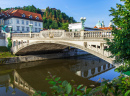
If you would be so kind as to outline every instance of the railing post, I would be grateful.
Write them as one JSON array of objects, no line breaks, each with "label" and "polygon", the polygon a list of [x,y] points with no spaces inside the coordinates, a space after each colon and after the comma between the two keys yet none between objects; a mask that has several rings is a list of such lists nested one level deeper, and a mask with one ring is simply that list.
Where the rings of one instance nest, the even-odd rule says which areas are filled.
[{"label": "railing post", "polygon": [[74,32],[72,32],[72,38],[76,37],[74,36]]},{"label": "railing post", "polygon": [[81,33],[80,39],[84,39],[84,30],[81,30],[80,34]]}]

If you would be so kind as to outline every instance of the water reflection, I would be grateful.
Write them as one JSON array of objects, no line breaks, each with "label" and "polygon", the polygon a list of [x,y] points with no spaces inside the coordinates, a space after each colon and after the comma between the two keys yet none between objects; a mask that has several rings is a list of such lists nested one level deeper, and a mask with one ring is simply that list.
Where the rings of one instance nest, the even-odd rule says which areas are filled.
[{"label": "water reflection", "polygon": [[89,59],[91,60],[81,60],[83,61],[77,64],[73,65],[72,64],[71,70],[75,72],[78,76],[80,76],[84,78],[90,78],[105,72],[113,68],[114,68],[114,66],[110,64],[105,61],[100,59],[98,60],[93,60]]},{"label": "water reflection", "polygon": [[[98,83],[85,78],[88,78],[93,77],[113,68],[113,66],[102,60],[98,58],[94,57],[94,58],[86,56],[81,56],[83,57],[77,58],[78,57],[61,59],[49,60],[41,61],[25,63],[20,64],[16,64],[10,65],[0,66],[0,85],[2,85],[0,89],[0,91],[3,87],[4,85],[4,89],[6,86],[7,93],[10,94],[15,94],[15,95],[15,96],[19,96],[21,95],[16,95],[16,94],[22,94],[21,96],[26,96],[27,96],[27,93],[30,96],[36,92],[33,90],[39,90],[43,92],[47,92],[50,93],[50,86],[46,80],[45,79],[48,75],[48,71],[55,75],[59,77],[61,77],[61,81],[66,80],[69,82],[71,82],[71,80],[74,80],[77,85],[79,84],[83,84],[89,87],[91,85],[99,86],[98,85],[100,84]],[[5,70],[11,70],[6,73],[7,74],[2,74],[3,71],[7,71]],[[10,91],[7,89],[10,89],[12,93],[7,92]],[[3,92],[2,90],[2,94],[6,94]],[[25,93],[20,93],[20,92],[24,92]],[[11,95],[6,95],[8,96],[10,96]],[[5,95],[1,95],[4,96],[6,96]],[[12,89],[9,88],[11,87]]]}]

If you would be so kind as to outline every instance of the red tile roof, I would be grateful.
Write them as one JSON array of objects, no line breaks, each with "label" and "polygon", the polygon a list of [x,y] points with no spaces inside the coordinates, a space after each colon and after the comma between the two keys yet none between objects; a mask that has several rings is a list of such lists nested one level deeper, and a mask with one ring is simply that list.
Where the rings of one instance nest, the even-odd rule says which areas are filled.
[{"label": "red tile roof", "polygon": [[[100,28],[97,29],[109,30],[112,30],[112,27],[102,27]],[[98,28],[96,26],[93,28]]]},{"label": "red tile roof", "polygon": [[[32,15],[32,20],[37,20],[36,17],[39,17],[39,20],[37,21],[42,21],[42,19],[41,14],[31,12],[18,9],[16,10],[13,8],[2,12],[6,18],[7,15],[7,17],[11,17],[10,16],[23,18],[30,19],[29,16]],[[22,14],[25,14],[25,17],[22,17]]]}]

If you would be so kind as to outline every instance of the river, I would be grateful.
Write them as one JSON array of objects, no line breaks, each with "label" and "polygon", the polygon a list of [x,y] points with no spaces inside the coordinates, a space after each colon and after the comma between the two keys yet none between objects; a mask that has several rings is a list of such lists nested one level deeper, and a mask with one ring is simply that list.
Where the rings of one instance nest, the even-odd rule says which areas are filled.
[{"label": "river", "polygon": [[[49,71],[52,75],[56,75],[56,77],[61,77],[61,81],[66,80],[69,82],[71,82],[71,80],[74,80],[77,85],[82,84],[89,87],[92,85],[96,86],[95,87],[100,85],[100,83],[103,78],[111,80],[114,78],[119,76],[121,74],[114,71],[114,66],[99,58],[92,55],[83,55],[85,56],[80,56],[67,58],[57,59],[53,59],[41,61],[32,62],[16,64],[4,65],[0,65],[0,96],[30,96],[35,92],[34,90],[38,91],[47,92],[48,92],[48,95],[51,96],[50,89],[50,85],[46,79],[45,81],[45,78],[50,75],[48,73]],[[97,82],[99,79],[100,77],[100,81],[98,82]]]}]

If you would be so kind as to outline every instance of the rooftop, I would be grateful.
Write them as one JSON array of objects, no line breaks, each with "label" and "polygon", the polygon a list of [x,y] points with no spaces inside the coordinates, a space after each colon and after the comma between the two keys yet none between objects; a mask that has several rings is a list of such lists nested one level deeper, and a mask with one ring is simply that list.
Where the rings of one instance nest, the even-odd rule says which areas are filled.
[{"label": "rooftop", "polygon": [[[23,18],[35,20],[42,21],[42,19],[41,14],[31,12],[22,10],[20,9],[15,10],[13,7],[12,9],[11,9],[4,11],[1,12],[0,15],[6,17],[4,18],[15,17]],[[29,17],[32,16],[32,18]],[[24,15],[24,16],[23,17],[23,15]]]}]

